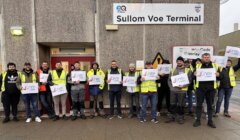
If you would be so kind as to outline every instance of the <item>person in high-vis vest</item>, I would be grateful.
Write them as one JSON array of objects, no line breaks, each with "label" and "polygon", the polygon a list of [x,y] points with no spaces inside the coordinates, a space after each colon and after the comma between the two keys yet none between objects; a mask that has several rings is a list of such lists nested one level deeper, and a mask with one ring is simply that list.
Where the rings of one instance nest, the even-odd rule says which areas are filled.
[{"label": "person in high-vis vest", "polygon": [[117,64],[117,62],[116,60],[112,60],[111,64],[111,68],[107,70],[105,78],[105,80],[108,86],[108,90],[110,103],[110,111],[109,118],[110,120],[113,119],[114,115],[114,101],[116,98],[117,104],[117,111],[118,115],[117,113],[119,119],[120,119],[124,118],[122,116],[121,105],[122,89],[122,82],[121,80],[119,84],[110,84],[111,80],[111,76],[109,79],[108,75],[111,74],[121,74],[121,76],[122,78],[124,74],[122,70],[122,69],[119,68]]},{"label": "person in high-vis vest", "polygon": [[[66,85],[67,81],[67,72],[64,70],[63,70],[61,62],[57,62],[55,65],[56,69],[51,71],[48,78],[48,82],[50,86],[57,85]],[[67,93],[63,94],[56,96],[53,97],[54,106],[55,114],[55,118],[54,116],[53,121],[56,121],[60,119],[59,114],[60,116],[60,112],[59,103],[61,103],[62,111],[62,119],[64,120],[68,120],[68,117],[66,115],[66,107]]]},{"label": "person in high-vis vest", "polygon": [[[192,99],[194,87],[193,83],[193,79],[192,77],[190,83],[188,87],[187,93],[186,96],[187,94],[188,109],[188,115],[193,116],[192,106],[193,104],[192,100],[193,98]],[[187,69],[188,67],[192,74],[193,74],[194,69],[192,65],[192,61],[188,60],[187,59],[184,63],[184,64]],[[193,75],[190,76],[193,77]]]},{"label": "person in high-vis vest", "polygon": [[219,76],[220,82],[220,86],[218,92],[218,100],[217,100],[215,116],[218,116],[219,112],[220,112],[221,104],[224,98],[224,116],[227,117],[231,117],[228,111],[229,107],[229,101],[232,94],[233,88],[234,87],[236,86],[235,72],[240,68],[240,59],[238,59],[238,64],[234,66],[232,66],[232,60],[229,59],[227,62],[227,63],[226,67],[222,68],[221,67],[220,74],[220,78]]},{"label": "person in high-vis vest", "polygon": [[[47,80],[49,78],[47,77],[48,78],[43,78],[43,74],[47,76],[48,74],[48,77],[50,72],[48,64],[46,61],[43,61],[41,66],[37,71],[37,73],[40,85],[39,90],[40,101],[43,107],[43,111],[46,111],[47,114],[50,119],[53,119],[55,116],[55,112],[53,108],[53,103],[52,96],[51,92],[50,87]],[[41,82],[42,81],[44,82]]]},{"label": "person in high-vis vest", "polygon": [[[22,94],[23,99],[25,107],[27,118],[26,122],[28,123],[32,121],[31,109],[30,104],[32,104],[33,111],[35,116],[35,121],[37,122],[41,122],[40,115],[40,113],[38,109],[38,93],[30,93],[26,94]],[[23,89],[22,84],[25,83],[38,83],[39,81],[36,72],[33,71],[29,62],[26,62],[24,65],[25,68],[23,70],[19,76],[16,82],[16,84],[19,90],[21,90]]]},{"label": "person in high-vis vest", "polygon": [[[195,127],[197,127],[201,125],[201,120],[200,122],[202,111],[202,107],[204,100],[205,98],[206,100],[207,106],[208,122],[208,126],[212,128],[216,128],[216,126],[213,121],[212,118],[213,114],[212,113],[212,109],[213,95],[216,91],[217,87],[217,82],[215,81],[200,81],[200,82],[196,80],[195,86],[196,90],[196,97],[197,101],[196,112],[196,116],[197,118],[193,125]],[[200,64],[196,65],[196,71],[194,72],[194,76],[198,76],[196,73],[197,69],[213,68],[216,69],[216,78],[219,77],[219,72],[218,65],[215,65],[217,64],[211,62],[211,58],[209,53],[206,53],[202,54],[202,64]]]},{"label": "person in high-vis vest", "polygon": [[78,112],[80,112],[80,118],[82,119],[86,119],[85,112],[84,114],[85,106],[85,88],[86,80],[80,79],[77,81],[73,81],[72,76],[73,72],[85,71],[80,69],[80,64],[78,61],[74,63],[74,71],[73,69],[69,75],[68,82],[70,85],[71,83],[71,90],[72,106],[73,114],[71,119],[72,121],[76,120],[78,116]]},{"label": "person in high-vis vest", "polygon": [[16,85],[16,81],[20,72],[19,73],[16,69],[16,65],[13,63],[11,62],[7,64],[7,71],[1,73],[0,80],[1,94],[1,100],[3,104],[5,119],[1,122],[6,123],[10,121],[10,115],[11,109],[9,108],[12,108],[12,114],[13,118],[12,120],[16,122],[19,121],[18,116],[17,118],[18,109],[18,105],[20,98],[21,93],[20,92]]},{"label": "person in high-vis vest", "polygon": [[180,124],[183,124],[184,122],[184,114],[185,98],[188,88],[189,84],[181,85],[177,86],[173,86],[172,83],[173,82],[171,78],[174,76],[182,74],[186,74],[188,77],[188,81],[190,82],[192,78],[192,73],[190,69],[185,67],[184,62],[184,58],[180,56],[181,57],[178,57],[176,61],[177,65],[176,68],[174,68],[172,69],[169,77],[168,82],[170,89],[170,103],[171,105],[170,110],[170,114],[166,123],[168,123],[176,121]]},{"label": "person in high-vis vest", "polygon": [[[104,118],[106,118],[105,112],[104,112],[103,95],[103,91],[105,83],[104,78],[105,80],[105,73],[102,71],[97,62],[93,62],[90,69],[87,74],[88,80],[89,87],[90,99],[90,117],[91,119],[94,118],[95,114],[100,116]],[[89,83],[93,80],[92,77],[92,76],[96,75],[94,76],[100,76],[101,78],[101,84],[97,84],[91,85]],[[99,105],[99,110],[97,107],[97,102]],[[95,101],[95,105],[94,107],[94,103]]]},{"label": "person in high-vis vest", "polygon": [[[158,121],[156,117],[156,109],[157,91],[157,86],[158,88],[157,82],[159,81],[160,77],[159,75],[156,76],[156,80],[147,80],[145,76],[141,74],[140,75],[138,78],[138,84],[140,84],[141,95],[142,105],[140,116],[140,121],[141,123],[146,122],[146,114],[148,98],[150,99],[151,111],[151,122],[156,123],[158,123]],[[152,62],[150,61],[146,61],[145,65],[145,69],[153,69]]]},{"label": "person in high-vis vest", "polygon": [[[125,88],[127,88],[127,92],[129,97],[129,113],[128,118],[130,118],[134,117],[135,114],[139,119],[140,117],[140,111],[139,96],[140,88],[138,84],[137,86],[137,82],[136,80],[136,85],[135,87],[131,87],[129,86]],[[125,76],[130,77],[135,77],[137,81],[137,77],[138,78],[140,74],[135,68],[135,64],[131,63],[130,65],[129,63],[129,71],[125,73]],[[134,103],[135,102],[136,111],[134,114]]]}]

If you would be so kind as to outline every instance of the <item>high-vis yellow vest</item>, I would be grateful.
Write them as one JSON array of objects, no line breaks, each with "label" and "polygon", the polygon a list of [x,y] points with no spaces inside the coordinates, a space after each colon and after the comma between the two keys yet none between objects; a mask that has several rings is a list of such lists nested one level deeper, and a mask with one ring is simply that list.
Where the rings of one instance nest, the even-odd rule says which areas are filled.
[{"label": "high-vis yellow vest", "polygon": [[[118,68],[118,73],[121,74],[122,72],[122,70]],[[111,74],[111,69],[106,70],[108,71],[108,74]],[[110,85],[108,83],[108,90],[110,90]]]},{"label": "high-vis yellow vest", "polygon": [[61,74],[59,78],[56,70],[53,70],[52,73],[52,82],[57,85],[62,84],[66,85],[66,77],[67,75],[65,71],[63,69]]},{"label": "high-vis yellow vest", "polygon": [[[229,70],[229,74],[230,84],[232,87],[235,87],[236,85],[235,73],[232,66],[231,68],[230,66]],[[222,72],[222,67],[221,70]]]},{"label": "high-vis yellow vest", "polygon": [[[30,74],[32,75],[32,83],[36,83],[37,78],[35,73]],[[26,83],[26,78],[25,74],[21,74],[21,81],[22,83]]]},{"label": "high-vis yellow vest", "polygon": [[[133,88],[134,93],[135,92],[139,92],[140,90],[139,86],[137,84],[137,86]],[[139,72],[135,72],[134,75],[135,78],[137,79],[140,74]],[[125,76],[129,76],[129,72],[127,72],[126,71]]]},{"label": "high-vis yellow vest", "polygon": [[[216,69],[217,72],[218,69],[218,65],[213,63],[212,62],[212,67]],[[199,88],[199,81],[196,81],[195,83],[195,87],[196,89]],[[202,66],[202,64],[197,64],[196,67],[196,69],[200,69]],[[214,81],[214,89],[217,89],[217,83],[218,82]]]},{"label": "high-vis yellow vest", "polygon": [[157,92],[157,89],[158,85],[156,81],[154,80],[150,80],[148,81],[143,81],[141,82],[141,86],[140,90],[141,88],[141,93],[156,92]]},{"label": "high-vis yellow vest", "polygon": [[[7,73],[8,72],[3,72],[2,75],[2,82],[1,91],[4,92],[5,90],[5,80]],[[17,72],[18,74],[19,77],[21,73],[21,72]]]},{"label": "high-vis yellow vest", "polygon": [[[184,71],[184,73],[188,75],[188,74],[190,70],[189,68],[185,68]],[[181,90],[186,91],[188,90],[188,86],[184,88],[181,88]],[[175,69],[172,69],[171,71],[171,75],[172,77],[175,71]]]},{"label": "high-vis yellow vest", "polygon": [[[101,76],[102,78],[102,83],[103,84],[99,85],[99,89],[103,90],[101,89],[103,89],[105,84],[104,80],[105,78],[105,74],[101,69],[97,69],[96,74],[97,75]],[[88,71],[87,76],[89,79],[91,75],[92,77],[94,74],[94,70],[92,69]]]}]

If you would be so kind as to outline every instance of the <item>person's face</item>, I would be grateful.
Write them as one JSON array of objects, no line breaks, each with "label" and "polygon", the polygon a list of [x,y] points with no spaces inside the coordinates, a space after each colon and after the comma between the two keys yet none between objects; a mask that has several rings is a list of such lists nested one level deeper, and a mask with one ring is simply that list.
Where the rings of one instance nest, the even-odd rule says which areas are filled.
[{"label": "person's face", "polygon": [[210,62],[210,56],[208,55],[203,55],[202,58],[203,62],[208,63]]},{"label": "person's face", "polygon": [[97,64],[93,64],[93,68],[95,71],[98,67],[97,66]]},{"label": "person's face", "polygon": [[16,69],[14,65],[9,65],[8,68],[9,71],[14,71]]},{"label": "person's face", "polygon": [[188,63],[184,63],[185,67],[188,68],[190,67],[190,64]]},{"label": "person's face", "polygon": [[55,67],[57,68],[55,69],[59,69],[62,68],[62,64],[60,63],[56,63]]},{"label": "person's face", "polygon": [[184,66],[184,62],[181,60],[177,60],[177,67],[181,67]]},{"label": "person's face", "polygon": [[134,71],[135,69],[135,67],[134,66],[130,66],[129,69],[130,71]]},{"label": "person's face", "polygon": [[146,64],[146,68],[148,69],[152,69],[152,67],[153,69],[152,64]]},{"label": "person's face", "polygon": [[80,69],[80,64],[79,63],[75,63],[74,65],[75,69]]},{"label": "person's face", "polygon": [[26,65],[25,68],[28,72],[31,68],[31,65]]},{"label": "person's face", "polygon": [[46,63],[42,63],[42,67],[44,70],[48,69],[48,64]]},{"label": "person's face", "polygon": [[232,64],[231,61],[227,61],[227,67],[231,67]]},{"label": "person's face", "polygon": [[117,68],[117,63],[116,62],[112,62],[111,65],[112,68]]}]

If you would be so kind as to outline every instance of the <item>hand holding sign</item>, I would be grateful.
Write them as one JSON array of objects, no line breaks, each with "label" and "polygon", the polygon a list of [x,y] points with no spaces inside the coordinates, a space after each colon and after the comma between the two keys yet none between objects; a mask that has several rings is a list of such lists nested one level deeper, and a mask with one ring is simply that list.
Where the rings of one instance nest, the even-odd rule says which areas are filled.
[{"label": "hand holding sign", "polygon": [[161,75],[166,74],[170,74],[171,70],[172,64],[162,64],[158,65],[158,73]]},{"label": "hand holding sign", "polygon": [[227,63],[228,57],[224,56],[213,56],[212,58],[212,62],[217,64],[222,67],[226,67]]},{"label": "hand holding sign", "polygon": [[184,86],[189,84],[189,80],[187,74],[183,73],[183,74],[176,75],[171,77],[171,79],[173,87],[182,87],[180,88],[184,87]]},{"label": "hand holding sign", "polygon": [[40,73],[40,80],[38,80],[42,83],[47,83],[47,81],[49,74]]},{"label": "hand holding sign", "polygon": [[22,83],[22,87],[21,90],[22,94],[35,94],[39,92],[38,89],[39,89],[38,84],[39,83]]},{"label": "hand holding sign", "polygon": [[216,72],[215,68],[205,68],[203,69],[197,69],[196,72],[197,81],[216,81]]},{"label": "hand holding sign", "polygon": [[124,76],[123,79],[123,86],[132,87],[136,87],[136,83],[137,79],[136,77]]},{"label": "hand holding sign", "polygon": [[89,85],[98,85],[102,84],[102,76],[98,75],[92,75],[94,76],[90,76],[89,79]]},{"label": "hand holding sign", "polygon": [[120,74],[108,74],[108,82],[107,80],[108,84],[113,85],[121,84],[122,82],[122,75]]},{"label": "hand holding sign", "polygon": [[238,47],[227,46],[226,48],[225,55],[225,56],[230,57],[240,58],[240,48]]},{"label": "hand holding sign", "polygon": [[72,71],[71,74],[72,81],[74,82],[79,81],[77,82],[82,81],[86,81],[86,71]]},{"label": "hand holding sign", "polygon": [[157,69],[143,69],[142,72],[142,78],[144,78],[144,82],[146,80],[155,80],[159,79],[158,74],[158,73]]},{"label": "hand holding sign", "polygon": [[52,94],[53,97],[56,96],[60,95],[65,94],[67,93],[66,86],[63,84],[58,85],[50,86],[50,87]]}]

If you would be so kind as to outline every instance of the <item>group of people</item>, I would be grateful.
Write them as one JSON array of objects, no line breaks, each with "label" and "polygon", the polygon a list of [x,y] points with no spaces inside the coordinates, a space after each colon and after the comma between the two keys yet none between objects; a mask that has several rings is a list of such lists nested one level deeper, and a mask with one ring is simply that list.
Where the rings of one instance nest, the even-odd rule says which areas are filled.
[{"label": "group of people", "polygon": [[[193,93],[195,93],[196,99],[196,119],[193,126],[197,127],[201,125],[201,116],[203,108],[203,102],[206,101],[208,118],[208,127],[217,128],[212,120],[212,116],[219,116],[222,101],[224,98],[224,116],[231,117],[228,111],[230,98],[233,88],[236,84],[234,72],[240,68],[240,60],[236,66],[232,66],[232,61],[228,60],[226,67],[221,67],[216,64],[211,62],[211,58],[210,54],[206,53],[201,58],[192,61],[186,60],[181,56],[176,59],[176,67],[171,70],[170,74],[161,73],[156,76],[155,80],[149,80],[143,75],[141,71],[137,71],[134,63],[129,64],[129,70],[125,74],[114,59],[111,63],[111,68],[104,73],[97,62],[92,62],[90,70],[86,73],[87,81],[73,81],[71,74],[75,71],[81,71],[79,62],[75,62],[72,68],[71,72],[67,73],[62,67],[61,62],[57,62],[54,70],[50,70],[47,62],[43,62],[38,70],[34,72],[30,63],[26,62],[22,71],[17,71],[15,63],[8,63],[6,72],[2,72],[0,78],[1,94],[1,100],[3,104],[5,115],[3,123],[10,122],[10,113],[12,109],[13,121],[19,121],[17,116],[18,110],[18,105],[21,95],[24,103],[27,117],[26,122],[28,123],[32,121],[31,105],[33,110],[36,122],[41,122],[40,112],[38,106],[39,101],[50,119],[56,121],[60,119],[60,109],[61,111],[61,119],[66,120],[69,118],[66,114],[66,102],[69,94],[71,105],[72,115],[71,120],[76,120],[79,115],[81,119],[86,119],[85,110],[85,85],[89,84],[91,76],[96,75],[101,76],[101,84],[95,85],[89,85],[90,101],[90,119],[94,118],[96,114],[105,118],[113,119],[115,115],[114,111],[115,99],[117,104],[117,116],[120,120],[123,118],[121,106],[121,100],[123,92],[123,80],[118,84],[111,84],[111,79],[107,76],[114,74],[121,74],[121,76],[136,77],[136,86],[126,86],[127,97],[129,98],[129,111],[128,118],[137,117],[142,123],[147,121],[146,117],[148,104],[148,99],[150,100],[151,116],[151,122],[158,123],[157,117],[162,110],[162,102],[165,97],[166,101],[166,106],[169,113],[166,123],[177,121],[180,125],[184,123],[185,106],[188,102],[188,114],[192,115],[194,113],[192,104],[193,98]],[[200,82],[196,80],[196,70],[205,68],[216,68],[216,81],[202,81]],[[189,84],[176,87],[172,85],[171,77],[184,73],[188,75]],[[21,94],[22,83],[38,83],[39,87],[39,93]],[[52,96],[50,87],[54,85],[61,85],[67,86],[68,93]],[[107,116],[104,109],[103,94],[105,86],[109,96],[110,108]],[[145,69],[153,69],[152,61],[145,61]],[[48,74],[47,82],[40,82],[40,74]],[[162,64],[169,64],[169,60],[164,60]],[[214,100],[216,95],[218,95],[217,101]],[[213,107],[216,101],[216,108]]]}]

